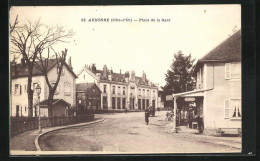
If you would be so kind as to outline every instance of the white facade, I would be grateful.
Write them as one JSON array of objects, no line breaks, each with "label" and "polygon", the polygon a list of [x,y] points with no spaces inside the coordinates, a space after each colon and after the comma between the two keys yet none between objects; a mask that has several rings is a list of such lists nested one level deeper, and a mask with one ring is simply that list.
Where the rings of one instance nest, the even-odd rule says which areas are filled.
[{"label": "white facade", "polygon": [[[13,116],[28,116],[28,103],[27,86],[27,82],[28,78],[26,77],[19,77],[11,80],[11,85],[10,83],[11,88],[10,105],[10,115]],[[75,81],[76,77],[68,70],[66,66],[63,66],[64,70],[62,75],[61,75],[60,79],[55,95],[54,94],[54,99],[62,99],[71,104],[71,107],[74,107],[76,104],[76,92],[75,85],[76,87]],[[49,98],[48,97],[49,90],[45,79],[44,76],[33,76],[32,79],[32,90],[38,84],[40,85],[41,89],[40,100],[42,101]],[[48,77],[50,82],[56,82],[57,76],[57,66],[54,66],[48,73]],[[35,116],[35,108],[38,106],[34,106],[38,103],[38,97],[36,93],[34,93],[33,98],[33,116]],[[38,110],[36,108],[36,113]]]},{"label": "white facade", "polygon": [[[124,77],[123,80],[118,78],[119,79],[113,78],[113,74],[109,73],[106,79],[102,79],[102,71],[97,71],[95,75],[91,69],[86,66],[78,73],[78,77],[76,81],[78,83],[96,83],[102,92],[101,97],[101,109],[106,109],[110,110],[125,109],[125,108],[130,109],[145,109],[149,106],[153,106],[157,109],[158,87],[154,85],[146,80],[146,83],[140,84],[140,77],[136,78],[133,70],[129,77]],[[119,74],[120,76],[125,75],[123,74]]]}]

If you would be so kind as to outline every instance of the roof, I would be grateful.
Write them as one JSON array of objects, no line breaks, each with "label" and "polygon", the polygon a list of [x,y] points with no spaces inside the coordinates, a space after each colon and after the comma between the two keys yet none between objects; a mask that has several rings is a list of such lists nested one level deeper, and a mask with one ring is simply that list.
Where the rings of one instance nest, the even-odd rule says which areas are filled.
[{"label": "roof", "polygon": [[[63,104],[68,106],[72,105],[70,104],[64,100],[62,99],[53,99],[53,104],[52,105],[58,104],[59,103],[63,103]],[[40,106],[48,106],[48,99],[46,99],[40,102]]]},{"label": "roof", "polygon": [[93,87],[94,86],[95,86],[99,89],[100,93],[101,91],[98,86],[94,83],[78,83],[80,84],[76,84],[76,91],[87,91]]},{"label": "roof", "polygon": [[195,73],[200,66],[202,64],[206,62],[226,62],[237,61],[241,61],[241,30],[239,30],[216,47],[203,57],[200,59],[198,61],[195,67],[194,72]]},{"label": "roof", "polygon": [[[25,65],[20,64],[16,64],[16,70],[17,70],[15,74],[13,67],[12,69],[11,67],[12,72],[11,70],[11,76],[14,77],[23,77],[28,76],[29,72],[27,67],[25,63]],[[57,63],[56,59],[49,59],[48,66],[48,73]],[[42,75],[44,74],[38,69],[39,68],[34,67],[33,68],[33,76]],[[64,67],[65,65],[67,68],[72,74],[76,79],[77,77],[76,75],[68,65],[65,61]],[[38,61],[34,62],[38,64],[41,66],[40,62]]]}]

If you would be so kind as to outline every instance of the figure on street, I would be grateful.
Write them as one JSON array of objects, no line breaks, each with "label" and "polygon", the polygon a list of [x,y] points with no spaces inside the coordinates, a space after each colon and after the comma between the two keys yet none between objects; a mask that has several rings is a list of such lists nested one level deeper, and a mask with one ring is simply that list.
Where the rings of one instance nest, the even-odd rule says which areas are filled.
[{"label": "figure on street", "polygon": [[149,109],[146,109],[145,112],[145,120],[147,126],[149,122],[149,116],[150,114]]}]

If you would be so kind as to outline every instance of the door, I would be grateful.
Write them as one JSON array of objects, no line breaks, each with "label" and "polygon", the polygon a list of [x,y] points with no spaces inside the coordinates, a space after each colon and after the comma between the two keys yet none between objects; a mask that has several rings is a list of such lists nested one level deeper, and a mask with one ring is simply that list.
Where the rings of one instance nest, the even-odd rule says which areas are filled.
[{"label": "door", "polygon": [[122,108],[125,109],[125,98],[123,98],[122,101]]},{"label": "door", "polygon": [[16,117],[19,117],[19,105],[16,105]]}]

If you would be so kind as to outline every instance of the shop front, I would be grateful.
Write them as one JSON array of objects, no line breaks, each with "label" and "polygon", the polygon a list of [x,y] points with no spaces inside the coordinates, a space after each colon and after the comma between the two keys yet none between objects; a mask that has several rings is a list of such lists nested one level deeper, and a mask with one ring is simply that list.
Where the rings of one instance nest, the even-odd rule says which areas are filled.
[{"label": "shop front", "polygon": [[174,107],[173,129],[176,133],[179,128],[184,126],[189,128],[192,129],[198,129],[201,134],[202,134],[204,125],[203,120],[203,101],[204,97],[202,91],[195,91],[197,92],[191,91],[193,92],[188,92],[176,94],[173,95]]}]

